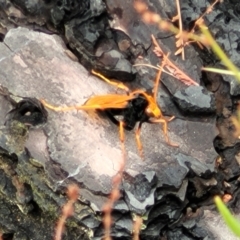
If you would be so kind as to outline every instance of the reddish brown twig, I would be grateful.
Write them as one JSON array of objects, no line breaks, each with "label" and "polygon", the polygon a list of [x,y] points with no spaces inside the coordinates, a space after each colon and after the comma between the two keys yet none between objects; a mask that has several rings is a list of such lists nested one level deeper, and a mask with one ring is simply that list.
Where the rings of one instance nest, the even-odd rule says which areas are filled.
[{"label": "reddish brown twig", "polygon": [[218,2],[222,2],[222,0],[216,0],[209,6],[208,6],[204,13],[195,21],[194,25],[190,31],[192,33],[196,32],[195,31],[195,28],[200,25],[203,21],[203,19],[207,14],[211,13],[214,7]]},{"label": "reddish brown twig", "polygon": [[166,67],[168,71],[172,73],[173,76],[187,85],[194,85],[198,86],[199,84],[188,76],[173,63],[163,51],[160,47],[160,46],[154,36],[152,34],[152,40],[154,44],[155,48],[154,50],[155,54],[159,57],[167,59],[165,61],[165,69]]},{"label": "reddish brown twig", "polygon": [[[158,14],[148,10],[149,9],[147,5],[142,1],[134,1],[134,6],[136,10],[139,14],[141,14],[143,21],[149,24],[157,24],[159,28],[163,30],[164,31],[169,31],[177,35],[180,35],[177,37],[181,38],[181,42],[184,42],[184,46],[192,42],[196,42],[200,44],[201,43],[206,46],[209,46],[210,44],[206,36],[202,35],[204,34],[196,35],[195,33],[182,30],[183,31],[181,31],[170,22],[161,18],[162,17]],[[216,0],[216,3],[215,2],[207,9],[206,13],[209,13],[213,6],[218,2]],[[198,21],[197,19],[198,24],[203,21],[203,17],[200,17]],[[220,3],[221,1],[222,0],[218,0]]]},{"label": "reddish brown twig", "polygon": [[[119,188],[118,186],[115,186],[112,190],[108,200],[104,205],[102,210],[104,213],[103,219],[102,219],[104,227],[105,234],[103,239],[106,240],[111,240],[111,229],[112,221],[111,214],[113,207],[114,203],[118,200],[120,195]],[[117,178],[121,178],[121,176],[115,176],[114,179],[116,181],[118,181]]]},{"label": "reddish brown twig", "polygon": [[184,39],[182,38],[183,32],[182,20],[181,15],[181,11],[180,4],[179,0],[176,0],[177,10],[177,15],[172,18],[172,22],[178,21],[179,23],[179,33],[175,36],[177,40],[176,41],[176,46],[178,49],[175,53],[175,55],[177,55],[181,53],[182,55],[182,59],[185,60],[184,45]]},{"label": "reddish brown twig", "polygon": [[[189,32],[193,34],[195,33],[195,31],[196,27],[200,25],[204,22],[204,18],[207,14],[211,13],[214,7],[218,2],[222,2],[222,0],[216,0],[209,6],[208,6],[204,13],[195,21],[194,25],[190,31]],[[202,43],[205,44],[203,42],[201,43],[200,41],[193,41],[189,40],[185,42],[184,45],[185,46],[193,42],[196,42],[201,49],[203,48]]]},{"label": "reddish brown twig", "polygon": [[102,210],[104,214],[102,221],[103,221],[104,229],[105,232],[103,240],[111,240],[111,228],[112,222],[111,213],[115,202],[119,199],[120,195],[120,191],[119,189],[122,179],[122,177],[125,165],[126,156],[126,152],[124,142],[123,126],[123,122],[120,122],[120,129],[122,129],[122,131],[120,131],[120,135],[122,152],[123,156],[122,157],[122,161],[120,164],[118,172],[113,178],[112,183],[112,190],[108,199],[108,200],[104,205]]},{"label": "reddish brown twig", "polygon": [[67,203],[63,206],[62,213],[62,215],[59,220],[56,227],[55,240],[60,240],[64,230],[64,226],[66,221],[68,217],[72,216],[74,213],[74,206],[73,206],[77,199],[79,195],[79,189],[77,185],[69,185],[68,188],[67,195],[69,199]]},{"label": "reddish brown twig", "polygon": [[139,240],[139,236],[142,224],[142,218],[139,216],[135,216],[133,227],[133,240]]},{"label": "reddish brown twig", "polygon": [[[179,32],[175,37],[177,38],[176,42],[176,46],[178,50],[175,53],[175,55],[182,53],[182,58],[184,61],[184,48],[185,46],[190,44],[190,43],[195,42],[200,46],[198,47],[203,48],[200,42],[198,41],[194,41],[190,40],[184,41],[183,36],[182,20],[181,15],[180,3],[179,0],[176,0],[177,10],[177,15],[172,18],[172,22],[178,21],[179,23]],[[221,2],[221,0],[215,0],[205,11],[195,22],[194,25],[190,31],[190,33],[194,33],[195,32],[195,28],[205,20],[203,19],[207,14],[211,13],[215,5],[219,2]]]}]

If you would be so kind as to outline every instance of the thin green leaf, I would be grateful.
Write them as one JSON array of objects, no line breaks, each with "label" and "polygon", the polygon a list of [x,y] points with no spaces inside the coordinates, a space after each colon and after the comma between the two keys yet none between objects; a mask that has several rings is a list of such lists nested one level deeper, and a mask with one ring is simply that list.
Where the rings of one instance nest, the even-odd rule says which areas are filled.
[{"label": "thin green leaf", "polygon": [[228,69],[232,72],[233,72],[236,77],[238,81],[240,81],[240,77],[239,70],[231,61],[223,51],[214,39],[206,26],[202,25],[200,25],[200,29],[207,39],[207,40],[210,45],[210,46],[215,53],[222,61]]},{"label": "thin green leaf", "polygon": [[[232,71],[223,69],[212,68],[208,67],[203,67],[202,70],[206,71],[213,72],[221,74],[231,75],[235,75],[234,74]],[[238,72],[238,75],[240,75],[240,72]]]},{"label": "thin green leaf", "polygon": [[240,237],[240,222],[236,219],[233,216],[225,205],[222,201],[220,197],[219,198],[218,196],[214,198],[215,203],[216,203],[218,209],[224,220],[228,226],[233,232],[233,233],[239,237]]}]

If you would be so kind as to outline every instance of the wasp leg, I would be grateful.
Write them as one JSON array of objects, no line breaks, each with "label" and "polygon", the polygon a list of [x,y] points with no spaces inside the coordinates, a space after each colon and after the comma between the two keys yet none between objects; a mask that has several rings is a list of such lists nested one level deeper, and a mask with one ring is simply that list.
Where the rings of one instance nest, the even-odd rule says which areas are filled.
[{"label": "wasp leg", "polygon": [[121,121],[119,123],[119,129],[120,139],[121,143],[124,143],[125,139],[124,132],[124,123],[125,122]]},{"label": "wasp leg", "polygon": [[123,157],[123,166],[125,165],[126,153],[126,151],[124,143],[125,139],[124,132],[124,123],[125,122],[121,121],[119,123],[119,130],[121,145]]},{"label": "wasp leg", "polygon": [[135,134],[137,145],[139,152],[140,157],[143,159],[143,148],[140,138],[141,127],[143,122],[139,122],[139,125],[138,126]]},{"label": "wasp leg", "polygon": [[164,119],[168,122],[169,122],[173,120],[174,118],[175,120],[175,116],[173,116],[167,119]]},{"label": "wasp leg", "polygon": [[128,93],[130,92],[129,88],[125,85],[123,83],[112,80],[111,80],[107,78],[101,74],[93,70],[90,72],[95,75],[96,76],[97,76],[106,82],[116,87],[118,88],[116,89],[121,89],[127,92]]},{"label": "wasp leg", "polygon": [[173,120],[174,116],[172,117],[171,118],[167,120],[163,118],[159,119],[152,119],[148,121],[151,123],[162,123],[163,125],[163,130],[165,137],[166,142],[171,146],[178,147],[179,145],[175,143],[170,142],[168,135],[167,128],[168,130],[168,122],[172,120]]}]

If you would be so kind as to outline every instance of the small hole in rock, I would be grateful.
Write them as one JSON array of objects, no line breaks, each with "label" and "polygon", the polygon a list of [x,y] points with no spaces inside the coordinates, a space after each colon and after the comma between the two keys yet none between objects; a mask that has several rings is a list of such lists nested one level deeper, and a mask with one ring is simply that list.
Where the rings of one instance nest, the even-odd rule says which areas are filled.
[{"label": "small hole in rock", "polygon": [[2,239],[5,240],[12,240],[14,236],[14,234],[12,233],[6,233],[2,235]]}]

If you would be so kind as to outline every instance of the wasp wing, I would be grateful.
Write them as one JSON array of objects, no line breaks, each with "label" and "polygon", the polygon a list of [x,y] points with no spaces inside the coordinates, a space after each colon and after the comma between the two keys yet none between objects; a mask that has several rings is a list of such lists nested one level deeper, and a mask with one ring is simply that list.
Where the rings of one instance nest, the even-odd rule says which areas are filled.
[{"label": "wasp wing", "polygon": [[57,107],[47,103],[45,100],[41,100],[41,103],[46,107],[55,111],[68,111],[76,109],[79,110],[88,110],[100,109],[102,110],[112,108],[116,108],[121,109],[126,107],[128,103],[128,101],[134,99],[136,96],[132,94],[130,95],[129,95],[128,95],[108,94],[110,95],[100,95],[94,96],[90,98],[82,105],[77,105],[65,107]]},{"label": "wasp wing", "polygon": [[133,99],[137,96],[131,95],[122,95],[114,94],[110,94],[108,95],[104,95],[94,96],[87,100],[82,106],[78,106],[77,109],[103,109],[116,108],[121,109],[126,107],[128,103],[128,101]]}]

